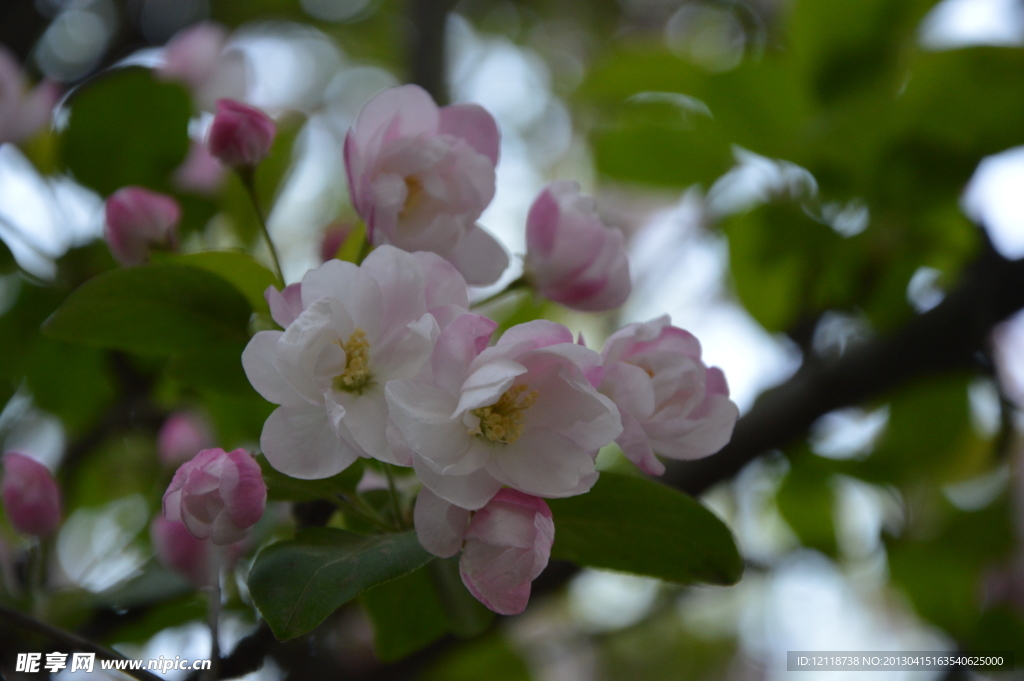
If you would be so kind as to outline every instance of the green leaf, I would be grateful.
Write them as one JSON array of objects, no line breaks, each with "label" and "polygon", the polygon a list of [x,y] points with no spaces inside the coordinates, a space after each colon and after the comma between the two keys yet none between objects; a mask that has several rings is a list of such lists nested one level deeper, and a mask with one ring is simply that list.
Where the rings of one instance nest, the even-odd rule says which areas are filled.
[{"label": "green leaf", "polygon": [[364,591],[359,598],[370,619],[374,632],[374,649],[378,659],[384,662],[396,661],[428,645],[445,634],[449,628],[447,619],[432,582],[428,565],[402,577]]},{"label": "green leaf", "polygon": [[0,238],[0,274],[6,274],[16,269],[17,268],[17,264],[7,244]]},{"label": "green leaf", "polygon": [[270,312],[263,293],[269,286],[277,286],[276,276],[271,270],[248,254],[241,251],[207,251],[188,254],[155,255],[154,262],[188,265],[206,270],[220,276],[231,284],[246,297],[253,311],[260,313]]},{"label": "green leaf", "polygon": [[308,633],[336,609],[367,589],[410,573],[430,561],[433,557],[421,547],[414,532],[369,536],[362,536],[331,528],[310,528],[299,533],[295,539],[271,545],[259,554],[250,573],[248,583],[253,600],[278,639],[285,640]]},{"label": "green leaf", "polygon": [[489,681],[530,681],[533,677],[525,661],[509,644],[504,636],[496,633],[458,647],[443,658],[433,667],[427,670],[422,678],[426,681],[478,681],[483,678]]},{"label": "green leaf", "polygon": [[268,488],[268,501],[310,501],[322,499],[330,499],[341,493],[349,493],[353,492],[363,476],[363,464],[359,459],[343,471],[332,477],[312,480],[305,480],[291,477],[280,472],[273,468],[262,454],[256,458],[260,465],[264,480]]},{"label": "green leaf", "polygon": [[743,573],[743,563],[729,529],[715,515],[689,496],[648,479],[605,472],[589,493],[571,498],[549,500],[556,528],[552,557],[572,561],[584,566],[610,569],[659,578],[670,582],[687,583],[697,581],[719,584],[734,584]]},{"label": "green leaf", "polygon": [[830,463],[810,453],[804,443],[790,459],[791,468],[777,493],[776,500],[780,513],[805,546],[816,549],[830,556],[835,556],[837,551],[836,537],[833,517],[836,504],[832,484],[833,472],[830,468]]},{"label": "green leaf", "polygon": [[100,416],[114,398],[115,390],[107,363],[106,353],[92,348],[58,342],[38,336],[26,355],[24,368],[27,384],[37,406],[58,416],[67,430],[74,434],[82,432]]},{"label": "green leaf", "polygon": [[248,341],[247,327],[251,309],[245,298],[221,277],[192,266],[155,264],[148,266],[110,271],[93,278],[74,291],[43,325],[43,333],[58,340],[145,354],[163,354],[200,349],[215,344],[239,344]]},{"label": "green leaf", "polygon": [[180,85],[156,79],[148,69],[130,67],[116,70],[84,86],[70,100],[70,119],[61,139],[64,163],[79,182],[106,196],[126,185],[142,185],[161,191],[169,190],[169,176],[184,160],[189,144],[187,127],[192,111],[189,95]]},{"label": "green leaf", "polygon": [[460,556],[454,556],[446,559],[436,559],[427,566],[442,607],[449,624],[450,631],[459,637],[468,638],[475,636],[485,631],[495,617],[494,613],[480,603],[467,589],[461,578],[459,567]]},{"label": "green leaf", "polygon": [[241,357],[245,345],[240,343],[213,345],[199,349],[173,354],[165,370],[171,377],[185,384],[222,393],[249,393],[254,392],[245,374],[241,361]]}]

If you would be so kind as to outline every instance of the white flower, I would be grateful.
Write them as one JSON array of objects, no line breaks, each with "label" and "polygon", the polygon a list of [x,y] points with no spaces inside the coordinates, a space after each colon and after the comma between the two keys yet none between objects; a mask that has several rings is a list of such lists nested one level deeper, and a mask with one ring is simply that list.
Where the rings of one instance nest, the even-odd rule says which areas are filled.
[{"label": "white flower", "polygon": [[481,509],[503,485],[537,497],[567,497],[588,491],[598,477],[594,467],[595,452],[621,434],[620,414],[611,400],[597,392],[588,378],[601,363],[597,353],[573,342],[571,332],[563,326],[543,319],[509,328],[493,348],[486,345],[496,325],[486,318],[463,314],[442,332],[431,356],[431,377],[391,382],[385,390],[395,428],[413,454],[413,465],[424,484],[442,499],[466,509]]},{"label": "white flower", "polygon": [[432,253],[409,254],[387,245],[372,252],[360,267],[335,259],[306,274],[301,285],[301,313],[282,331],[263,331],[254,336],[243,354],[243,366],[252,385],[266,399],[281,406],[273,412],[264,425],[260,446],[271,465],[287,475],[307,479],[329,477],[344,469],[360,456],[395,462],[385,436],[388,412],[383,390],[390,380],[414,378],[428,359],[440,328],[434,313],[446,320],[469,307],[465,282],[453,267]]}]

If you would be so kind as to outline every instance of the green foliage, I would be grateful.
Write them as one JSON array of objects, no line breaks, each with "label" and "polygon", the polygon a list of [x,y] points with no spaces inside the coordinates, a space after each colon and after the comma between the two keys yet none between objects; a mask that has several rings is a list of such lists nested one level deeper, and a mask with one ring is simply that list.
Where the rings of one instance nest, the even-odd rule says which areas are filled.
[{"label": "green foliage", "polygon": [[136,67],[115,70],[83,87],[71,100],[70,120],[61,140],[64,163],[78,181],[105,196],[126,185],[140,185],[167,192],[169,175],[184,159],[188,149],[187,127],[192,111],[189,95],[180,85],[158,80],[149,70]]},{"label": "green foliage", "polygon": [[498,634],[493,634],[466,645],[446,656],[423,676],[425,681],[477,681],[483,677],[490,681],[528,681],[532,678],[529,669],[523,659],[510,646],[507,640]]},{"label": "green foliage", "polygon": [[249,587],[253,600],[276,636],[282,640],[308,633],[336,609],[367,589],[407,574],[426,564],[432,557],[420,545],[414,532],[369,536],[362,536],[332,528],[311,528],[299,532],[295,539],[276,543],[265,549],[258,556],[249,575]]},{"label": "green foliage", "polygon": [[398,660],[420,649],[438,639],[448,631],[448,625],[443,608],[436,592],[427,566],[386,583],[364,591],[359,598],[370,619],[374,632],[374,650],[379,660],[387,662]]},{"label": "green foliage", "polygon": [[243,294],[254,312],[261,313],[269,313],[269,308],[263,295],[268,286],[277,286],[276,277],[270,269],[245,252],[239,251],[207,251],[198,253],[182,254],[157,254],[153,262],[186,265],[206,270],[219,276],[230,283]]},{"label": "green foliage", "polygon": [[787,523],[797,535],[803,545],[820,551],[834,557],[837,553],[834,517],[836,503],[833,487],[833,471],[826,461],[802,449],[797,455],[790,458],[791,468],[777,493],[776,502],[780,512]]},{"label": "green foliage", "polygon": [[268,489],[268,501],[311,501],[319,499],[331,499],[340,494],[352,494],[363,475],[364,469],[362,462],[358,460],[343,471],[332,477],[314,480],[302,480],[288,476],[276,470],[269,464],[264,456],[260,455],[256,458],[260,465],[264,480]]},{"label": "green foliage", "polygon": [[731,584],[737,582],[743,571],[743,563],[729,530],[713,513],[685,494],[646,479],[605,472],[589,493],[571,498],[549,500],[556,528],[552,557],[569,560],[583,566],[605,568],[660,578],[667,581],[682,583],[701,581],[717,584]]},{"label": "green foliage", "polygon": [[198,350],[212,345],[244,343],[248,338],[247,327],[251,309],[244,297],[222,278],[196,267],[180,265],[151,265],[112,271],[94,278],[74,291],[44,325],[44,332],[53,339],[146,354],[167,354],[179,351]]}]

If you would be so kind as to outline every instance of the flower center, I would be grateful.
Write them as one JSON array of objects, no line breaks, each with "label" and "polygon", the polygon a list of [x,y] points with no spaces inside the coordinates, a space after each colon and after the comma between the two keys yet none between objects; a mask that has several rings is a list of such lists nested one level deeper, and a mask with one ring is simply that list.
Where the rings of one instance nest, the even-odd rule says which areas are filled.
[{"label": "flower center", "polygon": [[415,210],[416,206],[421,202],[424,194],[424,187],[418,176],[406,176],[404,180],[407,190],[407,195],[403,207],[399,213],[399,217],[405,217]]},{"label": "flower center", "polygon": [[356,328],[346,342],[335,341],[346,353],[346,365],[344,371],[334,378],[333,385],[336,390],[348,392],[361,392],[372,379],[368,364],[370,345],[362,328]]},{"label": "flower center", "polygon": [[518,440],[524,428],[524,412],[533,405],[538,396],[538,391],[529,391],[528,385],[517,385],[504,392],[495,404],[473,410],[472,414],[479,419],[479,423],[466,432],[475,435],[481,435],[492,441],[510,445]]}]

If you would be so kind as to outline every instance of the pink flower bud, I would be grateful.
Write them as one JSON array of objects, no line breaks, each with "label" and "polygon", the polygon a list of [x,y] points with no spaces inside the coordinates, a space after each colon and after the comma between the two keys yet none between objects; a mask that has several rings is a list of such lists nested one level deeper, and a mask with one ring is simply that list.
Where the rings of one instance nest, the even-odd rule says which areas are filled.
[{"label": "pink flower bud", "polygon": [[301,282],[286,286],[283,290],[279,291],[273,286],[268,286],[264,293],[264,297],[268,304],[273,320],[283,328],[287,328],[303,311],[301,291]]},{"label": "pink flower bud", "polygon": [[246,536],[246,531],[262,517],[266,501],[266,490],[259,465],[243,448],[226,453],[223,449],[207,449],[200,452],[195,458],[181,466],[175,474],[163,498],[163,514],[169,521],[182,521],[195,538],[203,539],[210,538],[215,545],[224,545],[239,541]]},{"label": "pink flower bud", "polygon": [[217,112],[209,131],[207,140],[210,153],[226,165],[237,168],[250,168],[255,166],[266,157],[269,152],[276,133],[276,126],[272,119],[259,109],[230,99],[222,99],[217,101]]},{"label": "pink flower bud", "polygon": [[19,143],[29,138],[49,122],[52,110],[60,98],[60,90],[56,83],[45,81],[31,90],[27,90],[25,80],[20,64],[13,54],[0,44],[0,144],[8,142]]},{"label": "pink flower bud", "polygon": [[143,264],[148,258],[150,249],[174,249],[176,245],[176,229],[181,213],[179,205],[173,198],[140,187],[130,186],[118,190],[107,200],[105,208],[106,220],[105,235],[111,252],[121,265],[129,266]]},{"label": "pink flower bud", "polygon": [[572,308],[585,311],[600,311],[615,308],[624,303],[631,290],[628,260],[624,250],[624,238],[621,232],[604,226],[598,215],[594,198],[580,194],[578,183],[558,180],[548,185],[535,200],[528,215],[526,269],[534,284],[545,297]]},{"label": "pink flower bud", "polygon": [[177,466],[191,459],[200,451],[209,447],[212,443],[212,438],[209,427],[205,420],[197,415],[189,412],[176,412],[166,419],[158,434],[158,449],[161,459],[165,464]]},{"label": "pink flower bud", "polygon": [[228,545],[222,549],[212,548],[209,541],[195,538],[182,522],[168,520],[161,514],[156,514],[150,526],[150,534],[154,553],[163,566],[181,574],[198,587],[209,585],[214,582],[221,563],[226,567],[230,567],[245,553],[245,540]]},{"label": "pink flower bud", "polygon": [[44,536],[51,534],[60,525],[61,509],[60,492],[49,470],[36,460],[14,452],[3,455],[3,482],[0,491],[6,513],[11,523],[16,530],[27,535]]},{"label": "pink flower bud", "polygon": [[224,178],[225,168],[218,160],[211,155],[209,150],[206,146],[192,141],[188,154],[183,162],[174,172],[172,179],[176,188],[185,191],[206,195],[213,195],[219,190]]},{"label": "pink flower bud", "polygon": [[205,586],[212,582],[211,568],[209,558],[209,547],[207,541],[194,537],[181,521],[169,521],[159,514],[153,520],[150,527],[151,540],[154,552],[161,564],[167,568],[181,574],[198,586]]},{"label": "pink flower bud", "polygon": [[336,254],[351,232],[353,226],[350,222],[339,221],[331,224],[325,229],[322,237],[320,253],[321,261],[324,262],[335,258]]},{"label": "pink flower bud", "polygon": [[477,599],[494,612],[506,615],[522,613],[528,603],[532,582],[547,566],[554,537],[554,525],[550,509],[542,499],[508,488],[500,489],[488,503],[469,518],[470,512],[448,503],[424,487],[417,498],[414,520],[419,541],[431,553],[444,557],[454,555],[463,547],[460,570],[464,584]]}]

